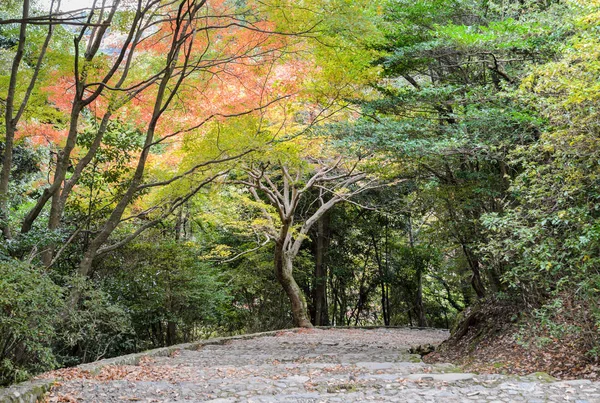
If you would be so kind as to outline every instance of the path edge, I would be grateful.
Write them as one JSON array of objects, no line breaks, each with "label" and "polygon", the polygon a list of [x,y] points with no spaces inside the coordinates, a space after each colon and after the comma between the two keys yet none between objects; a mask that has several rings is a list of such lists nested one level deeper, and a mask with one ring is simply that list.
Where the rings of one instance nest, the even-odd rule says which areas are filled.
[{"label": "path edge", "polygon": [[[137,365],[143,357],[159,357],[168,356],[178,350],[195,350],[203,346],[212,345],[221,345],[230,341],[239,340],[245,340],[263,337],[270,337],[275,336],[283,332],[291,332],[295,333],[306,329],[300,328],[292,328],[256,333],[246,334],[233,336],[212,338],[160,348],[145,351],[101,360],[76,366],[76,368],[94,373],[98,373],[102,368],[112,365]],[[0,403],[33,403],[40,402],[46,393],[49,391],[58,379],[49,378],[51,379],[40,379],[23,382],[0,390]]]}]

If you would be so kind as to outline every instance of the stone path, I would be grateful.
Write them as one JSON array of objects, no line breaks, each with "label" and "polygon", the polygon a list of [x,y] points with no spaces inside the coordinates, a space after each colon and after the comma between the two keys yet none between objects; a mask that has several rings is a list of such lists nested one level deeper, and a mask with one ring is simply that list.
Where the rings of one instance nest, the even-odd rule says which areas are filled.
[{"label": "stone path", "polygon": [[600,402],[600,384],[587,381],[545,382],[532,376],[519,378],[494,375],[478,375],[458,373],[452,365],[430,365],[422,363],[418,356],[408,354],[407,349],[410,345],[441,342],[447,335],[444,331],[403,329],[337,330],[313,330],[299,333],[281,332],[276,337],[262,337],[249,340],[232,341],[226,344],[205,346],[197,351],[178,351],[170,357],[159,357],[142,362],[139,366],[108,367],[91,379],[70,379],[54,390],[47,401],[54,402],[199,402],[203,401],[222,402],[445,402]]}]

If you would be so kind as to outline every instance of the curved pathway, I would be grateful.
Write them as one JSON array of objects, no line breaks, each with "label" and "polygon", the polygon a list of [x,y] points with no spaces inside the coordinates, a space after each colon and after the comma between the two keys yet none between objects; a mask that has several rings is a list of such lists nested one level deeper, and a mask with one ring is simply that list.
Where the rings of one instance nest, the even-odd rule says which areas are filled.
[{"label": "curved pathway", "polygon": [[82,374],[63,381],[46,400],[52,402],[352,402],[546,402],[600,402],[600,384],[586,381],[547,382],[533,377],[514,377],[457,373],[453,365],[430,365],[422,363],[418,356],[408,354],[407,350],[410,345],[440,342],[448,336],[445,331],[408,329],[340,330],[326,330],[317,329],[297,332],[279,332],[276,336],[231,341],[223,345],[207,345],[196,351],[179,350],[169,357],[157,357],[144,360],[139,365],[105,367],[98,375]]}]

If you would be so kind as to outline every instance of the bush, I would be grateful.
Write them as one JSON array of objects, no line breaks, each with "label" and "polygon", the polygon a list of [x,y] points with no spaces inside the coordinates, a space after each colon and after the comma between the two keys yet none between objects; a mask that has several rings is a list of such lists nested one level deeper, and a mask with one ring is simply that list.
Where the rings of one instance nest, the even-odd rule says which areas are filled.
[{"label": "bush", "polygon": [[221,319],[221,313],[227,311],[230,301],[227,288],[223,283],[217,270],[199,260],[193,246],[187,243],[171,242],[154,243],[150,242],[139,242],[128,246],[107,257],[99,266],[99,273],[104,277],[103,286],[112,299],[125,307],[131,318],[133,328],[137,337],[137,349],[143,349],[157,347],[197,339],[218,329]]},{"label": "bush", "polygon": [[62,301],[63,289],[57,285],[41,270],[19,261],[14,260],[0,261],[0,384],[4,385],[25,380],[31,374],[51,369],[56,366],[56,361],[51,349],[51,343],[55,336],[55,325],[60,316],[62,309]]},{"label": "bush", "polygon": [[54,351],[61,366],[69,366],[134,352],[136,351],[134,334],[129,313],[120,304],[113,302],[108,294],[100,289],[89,280],[78,279],[69,281],[70,286],[79,288],[81,295],[77,308],[65,311],[57,335]]}]

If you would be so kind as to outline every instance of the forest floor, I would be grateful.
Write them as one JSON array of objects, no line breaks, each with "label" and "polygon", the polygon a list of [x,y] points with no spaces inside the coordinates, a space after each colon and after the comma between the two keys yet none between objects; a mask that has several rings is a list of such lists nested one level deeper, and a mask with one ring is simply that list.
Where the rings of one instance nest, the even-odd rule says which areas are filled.
[{"label": "forest floor", "polygon": [[598,342],[598,331],[595,323],[585,323],[593,315],[584,313],[580,305],[572,304],[561,307],[562,315],[556,315],[554,325],[560,329],[580,329],[572,332],[553,332],[541,325],[540,321],[530,315],[517,316],[521,308],[495,301],[474,308],[469,308],[453,335],[432,353],[424,357],[425,361],[432,364],[436,363],[451,362],[459,366],[464,370],[481,373],[490,373],[520,375],[542,372],[561,380],[584,379],[600,382],[600,362],[586,353]]},{"label": "forest floor", "polygon": [[424,361],[431,364],[451,362],[465,370],[480,373],[526,375],[535,372],[544,373],[561,380],[588,379],[595,381],[600,381],[600,363],[591,361],[586,355],[585,351],[573,337],[557,338],[547,338],[543,345],[538,345],[533,341],[528,341],[524,344],[517,341],[521,334],[516,331],[511,331],[476,340],[468,335],[458,340],[451,340],[445,343],[442,348],[424,357]]},{"label": "forest floor", "polygon": [[565,402],[600,402],[600,383],[584,380],[555,382],[533,375],[521,377],[494,374],[480,375],[462,373],[453,364],[425,364],[419,357],[408,353],[409,346],[431,343],[435,345],[448,337],[448,332],[437,330],[395,329],[343,329],[330,330],[313,329],[294,332],[282,331],[275,336],[231,341],[222,345],[208,345],[196,350],[180,350],[168,357],[145,358],[139,365],[104,367],[97,375],[74,368],[56,371],[51,375],[63,378],[47,398],[46,402],[198,402],[203,401],[222,402],[361,402],[365,401],[394,402],[461,402],[470,401],[493,402]]}]

